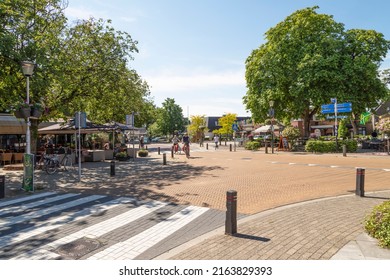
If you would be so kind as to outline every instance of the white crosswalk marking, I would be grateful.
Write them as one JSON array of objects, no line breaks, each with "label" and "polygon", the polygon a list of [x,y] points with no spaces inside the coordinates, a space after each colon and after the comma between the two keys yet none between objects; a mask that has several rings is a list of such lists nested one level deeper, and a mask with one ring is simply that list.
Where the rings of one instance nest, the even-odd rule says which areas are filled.
[{"label": "white crosswalk marking", "polygon": [[52,259],[60,256],[49,251],[49,250],[53,248],[57,248],[62,245],[69,243],[83,237],[96,238],[138,219],[166,205],[165,203],[157,202],[151,202],[144,205],[126,212],[104,221],[87,228],[81,230],[70,235],[55,241],[46,245],[42,248],[35,249],[24,254],[17,256],[12,259]]},{"label": "white crosswalk marking", "polygon": [[0,202],[0,207],[9,206],[7,205],[18,204],[16,203],[32,200],[38,198],[43,198],[41,197],[49,196],[55,194],[54,192],[44,192],[46,193],[37,194],[30,196],[20,198],[16,199],[13,199],[8,201]]},{"label": "white crosswalk marking", "polygon": [[[66,246],[80,246],[72,241],[82,242],[82,238],[99,240],[105,244],[109,240],[110,246],[90,257],[90,259],[133,259],[168,237],[175,238],[174,233],[211,209],[203,207],[189,206],[183,210],[183,206],[173,206],[169,203],[156,201],[141,202],[134,198],[123,197],[107,201],[108,197],[100,195],[92,195],[80,197],[82,194],[61,194],[48,192],[37,195],[9,200],[2,204],[2,214],[6,216],[0,218],[0,259],[27,259],[31,260],[64,258],[68,255],[59,254],[57,250]],[[141,223],[144,231],[134,236],[141,228],[134,232],[126,233],[125,228],[137,227]],[[80,210],[67,209],[76,206],[83,208]],[[105,198],[104,203],[97,200],[101,198]],[[199,224],[195,224],[190,227],[197,228]],[[68,199],[68,202],[61,203],[63,199]],[[167,217],[166,219],[161,221],[161,217]],[[74,251],[69,251],[70,257]],[[128,207],[124,204],[131,203]],[[83,252],[84,256],[89,252]],[[84,203],[89,206],[83,207]],[[165,216],[171,212],[170,216]]]},{"label": "white crosswalk marking", "polygon": [[8,235],[0,236],[0,248],[14,244],[22,241],[32,237],[60,227],[70,222],[76,221],[94,214],[94,212],[99,211],[106,211],[119,205],[120,204],[132,202],[134,201],[134,199],[126,198],[121,198],[113,200],[104,203],[95,205],[91,208],[84,209],[80,211],[62,216],[42,222],[38,222],[31,227],[26,228],[20,231],[14,232]]},{"label": "white crosswalk marking", "polygon": [[88,258],[94,260],[101,259],[111,260],[118,259],[133,259],[148,249],[184,226],[210,209],[206,208],[193,206],[189,206],[183,210],[149,229],[125,241],[117,243],[110,247]]},{"label": "white crosswalk marking", "polygon": [[69,202],[57,205],[30,213],[23,215],[18,216],[4,219],[4,221],[0,222],[0,226],[4,227],[13,225],[13,224],[27,221],[33,219],[59,211],[64,210],[68,208],[86,203],[100,198],[101,198],[105,197],[101,195],[93,195],[87,197],[81,198],[74,201]]},{"label": "white crosswalk marking", "polygon": [[79,196],[79,194],[75,194],[71,193],[70,194],[66,194],[53,197],[47,198],[37,201],[17,206],[14,206],[10,207],[0,210],[0,216],[5,214],[22,212],[28,209],[49,203],[51,203],[60,200],[77,196]]}]

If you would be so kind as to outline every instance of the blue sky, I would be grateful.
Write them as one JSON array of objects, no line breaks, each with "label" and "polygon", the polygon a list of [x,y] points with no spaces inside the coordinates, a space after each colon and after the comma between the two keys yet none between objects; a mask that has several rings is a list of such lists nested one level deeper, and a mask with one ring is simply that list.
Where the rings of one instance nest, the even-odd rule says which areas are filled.
[{"label": "blue sky", "polygon": [[[138,43],[139,53],[134,55],[135,60],[130,62],[130,67],[136,70],[149,85],[156,105],[160,107],[165,98],[173,98],[182,108],[185,116],[198,115],[219,116],[226,113],[235,113],[241,116],[250,116],[241,101],[246,92],[245,77],[245,61],[252,51],[264,43],[264,33],[296,10],[317,5],[319,8],[317,12],[332,15],[337,22],[344,23],[346,29],[358,28],[365,29],[373,29],[384,34],[386,39],[390,40],[390,1],[380,0],[258,0],[99,0],[69,0],[69,5],[65,12],[69,20],[93,18],[111,19],[115,29],[128,32]],[[390,68],[390,56],[383,63],[382,68]]]}]

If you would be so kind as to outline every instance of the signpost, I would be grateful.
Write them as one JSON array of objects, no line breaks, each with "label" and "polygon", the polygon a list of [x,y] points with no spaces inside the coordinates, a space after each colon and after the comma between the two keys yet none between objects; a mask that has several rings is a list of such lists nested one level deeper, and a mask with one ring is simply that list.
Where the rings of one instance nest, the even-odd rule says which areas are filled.
[{"label": "signpost", "polygon": [[336,149],[338,149],[338,143],[337,139],[338,133],[338,118],[344,118],[344,116],[338,116],[338,113],[347,113],[352,112],[352,104],[351,102],[341,103],[337,103],[337,98],[331,98],[331,100],[332,104],[327,104],[321,105],[321,113],[324,114],[334,114],[335,124],[335,128],[334,133],[336,137]]},{"label": "signpost", "polygon": [[236,139],[235,141],[236,137],[236,133],[238,130],[238,125],[237,123],[233,123],[232,126],[232,130],[234,131],[233,135],[234,145],[234,151],[236,151]]}]

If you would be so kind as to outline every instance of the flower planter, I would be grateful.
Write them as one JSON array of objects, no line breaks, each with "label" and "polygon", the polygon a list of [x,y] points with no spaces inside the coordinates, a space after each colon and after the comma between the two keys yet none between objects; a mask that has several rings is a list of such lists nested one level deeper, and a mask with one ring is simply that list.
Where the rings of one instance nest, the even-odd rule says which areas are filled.
[{"label": "flower planter", "polygon": [[34,107],[32,107],[31,110],[31,114],[30,118],[32,118],[36,119],[40,118],[43,112],[42,110]]},{"label": "flower planter", "polygon": [[117,157],[115,158],[119,161],[126,161],[129,159],[126,157]]},{"label": "flower planter", "polygon": [[30,108],[20,108],[20,109],[14,112],[15,117],[19,118],[23,118],[28,119],[26,118],[30,117],[31,112]]}]

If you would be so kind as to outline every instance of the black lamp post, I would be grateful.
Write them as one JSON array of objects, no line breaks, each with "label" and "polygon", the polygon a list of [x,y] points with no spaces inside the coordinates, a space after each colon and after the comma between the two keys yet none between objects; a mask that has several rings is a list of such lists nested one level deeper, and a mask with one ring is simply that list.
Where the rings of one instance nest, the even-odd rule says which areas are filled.
[{"label": "black lamp post", "polygon": [[274,152],[274,124],[273,126],[274,118],[274,108],[273,110],[274,101],[272,100],[269,101],[270,109],[269,114],[271,118],[271,145],[272,155]]}]

